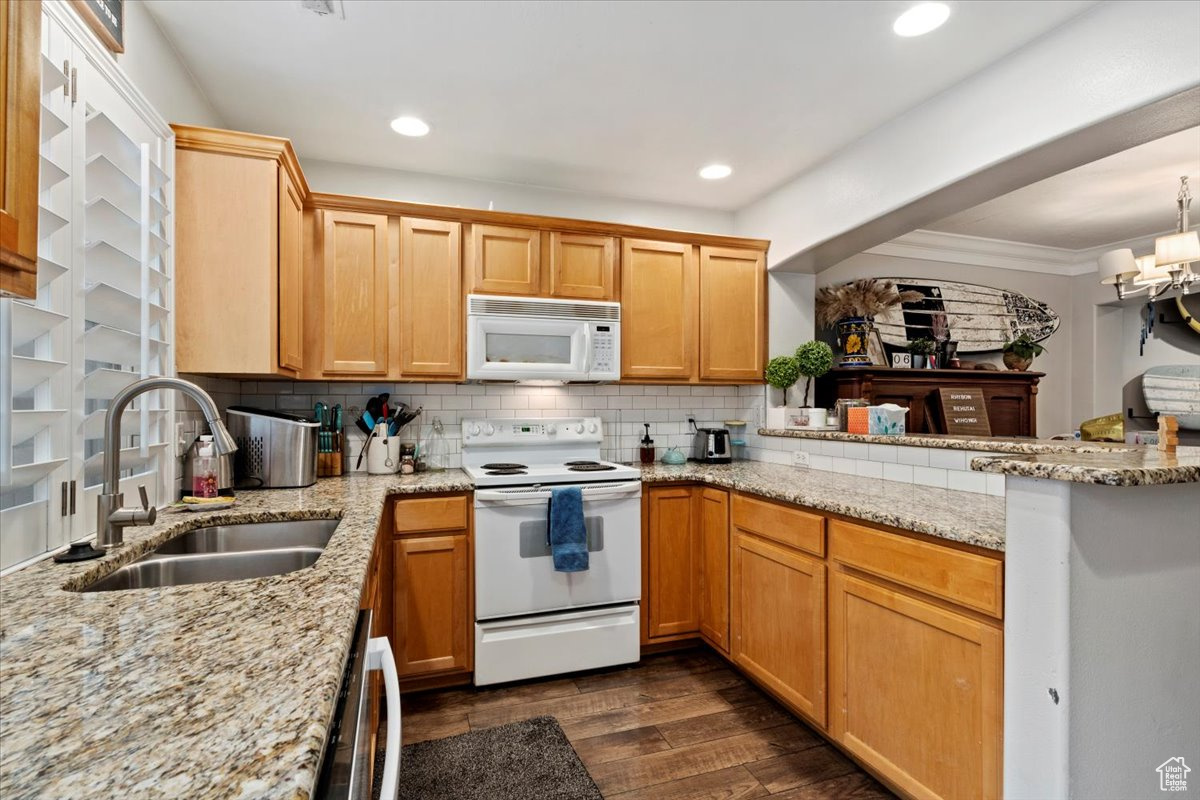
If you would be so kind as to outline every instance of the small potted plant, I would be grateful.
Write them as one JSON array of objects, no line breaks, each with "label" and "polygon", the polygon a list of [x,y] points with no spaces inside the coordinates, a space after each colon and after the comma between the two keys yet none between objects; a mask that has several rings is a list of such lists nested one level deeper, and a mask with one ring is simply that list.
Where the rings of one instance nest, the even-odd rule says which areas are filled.
[{"label": "small potted plant", "polygon": [[912,341],[907,345],[907,349],[912,356],[912,367],[915,369],[922,369],[928,367],[928,357],[935,351],[936,345],[933,339],[927,337],[923,337]]},{"label": "small potted plant", "polygon": [[785,428],[786,420],[787,390],[797,382],[800,376],[799,364],[794,356],[778,356],[769,360],[765,370],[765,378],[768,384],[782,392],[782,403],[778,405],[768,403],[766,428]]},{"label": "small potted plant", "polygon": [[1003,362],[1009,370],[1018,371],[1024,371],[1028,369],[1034,358],[1045,352],[1045,348],[1036,342],[1028,332],[1023,332],[1014,339],[1006,343],[1003,350]]},{"label": "small potted plant", "polygon": [[830,346],[824,342],[813,340],[801,345],[794,354],[799,373],[805,377],[803,404],[799,411],[806,420],[800,424],[810,427],[821,427],[825,425],[825,409],[812,408],[808,405],[812,380],[827,373],[833,365],[833,352]]}]

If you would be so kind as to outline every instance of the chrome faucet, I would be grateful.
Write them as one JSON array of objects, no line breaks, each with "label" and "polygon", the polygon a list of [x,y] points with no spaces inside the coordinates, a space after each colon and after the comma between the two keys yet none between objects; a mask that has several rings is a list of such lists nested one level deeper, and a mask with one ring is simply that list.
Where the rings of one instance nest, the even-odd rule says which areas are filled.
[{"label": "chrome faucet", "polygon": [[219,412],[213,400],[202,388],[188,381],[170,377],[154,377],[134,382],[116,394],[107,408],[104,431],[103,487],[98,499],[97,542],[100,547],[121,547],[124,527],[150,525],[156,521],[156,509],[150,506],[145,486],[139,486],[141,508],[123,508],[123,495],[120,491],[120,449],[119,444],[121,420],[124,410],[135,397],[146,392],[159,389],[175,389],[193,398],[200,407],[212,432],[214,449],[217,454],[228,454],[237,450],[237,446],[221,420]]}]

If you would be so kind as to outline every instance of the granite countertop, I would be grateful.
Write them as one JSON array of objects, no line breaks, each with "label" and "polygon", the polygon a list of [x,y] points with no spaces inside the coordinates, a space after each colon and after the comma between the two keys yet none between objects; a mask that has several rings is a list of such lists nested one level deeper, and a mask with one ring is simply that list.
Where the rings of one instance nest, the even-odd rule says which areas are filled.
[{"label": "granite countertop", "polygon": [[718,487],[743,491],[762,496],[994,550],[1003,550],[1005,538],[1005,498],[890,481],[864,479],[842,474],[753,461],[742,461],[727,465],[689,463],[682,465],[642,465],[643,481],[648,483],[678,481],[700,481]]},{"label": "granite countertop", "polygon": [[[465,472],[453,470],[412,476],[357,476],[322,480],[307,489],[240,492],[234,509],[195,513],[164,511],[155,526],[125,529],[127,546],[98,560],[69,566],[43,561],[0,579],[0,719],[0,797],[73,797],[306,798],[313,790],[385,498],[391,495],[474,489]],[[997,550],[1004,548],[1004,499],[756,462],[727,465],[642,466],[644,482],[699,481]],[[75,591],[182,532],[211,524],[313,518],[342,519],[323,554],[312,567],[276,577],[143,590],[81,593]]]},{"label": "granite countertop", "polygon": [[1179,447],[1176,453],[1169,454],[1148,446],[1132,446],[1128,448],[1096,452],[1043,453],[1019,456],[975,457],[971,462],[971,468],[978,471],[1026,477],[1043,478],[1081,483],[1128,487],[1133,486],[1175,484],[1200,482],[1200,447]]},{"label": "granite countertop", "polygon": [[838,431],[791,429],[771,429],[763,428],[758,430],[759,435],[775,437],[813,439],[947,449],[995,452],[1019,454],[1108,452],[1129,450],[1132,446],[1128,445],[1014,437],[967,437],[937,434],[877,435],[858,434]]},{"label": "granite countertop", "polygon": [[[467,475],[457,470],[414,476],[358,477],[324,480],[307,489],[241,492],[236,506],[228,511],[163,513],[153,527],[125,529],[126,545],[119,553],[73,566],[46,560],[0,579],[0,720],[0,797],[306,798],[312,793],[385,497],[392,494],[471,490]],[[342,520],[322,556],[310,568],[275,577],[165,588],[83,594],[64,589],[84,585],[181,532],[213,523],[337,517]]]}]

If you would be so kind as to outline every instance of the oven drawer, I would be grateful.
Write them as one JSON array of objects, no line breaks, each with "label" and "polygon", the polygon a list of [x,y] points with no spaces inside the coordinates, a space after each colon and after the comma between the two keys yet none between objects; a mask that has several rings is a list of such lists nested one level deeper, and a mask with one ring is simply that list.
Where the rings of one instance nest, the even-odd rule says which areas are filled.
[{"label": "oven drawer", "polygon": [[640,658],[639,606],[631,604],[516,619],[476,623],[474,684],[483,685],[635,662]]}]

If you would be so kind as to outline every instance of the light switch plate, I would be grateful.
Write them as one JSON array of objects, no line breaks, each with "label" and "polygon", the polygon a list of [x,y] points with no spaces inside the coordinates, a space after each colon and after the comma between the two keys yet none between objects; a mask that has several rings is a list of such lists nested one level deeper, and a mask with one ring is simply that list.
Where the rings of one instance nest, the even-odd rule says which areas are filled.
[{"label": "light switch plate", "polygon": [[797,450],[792,453],[792,465],[795,467],[810,467],[810,455],[808,452]]}]

